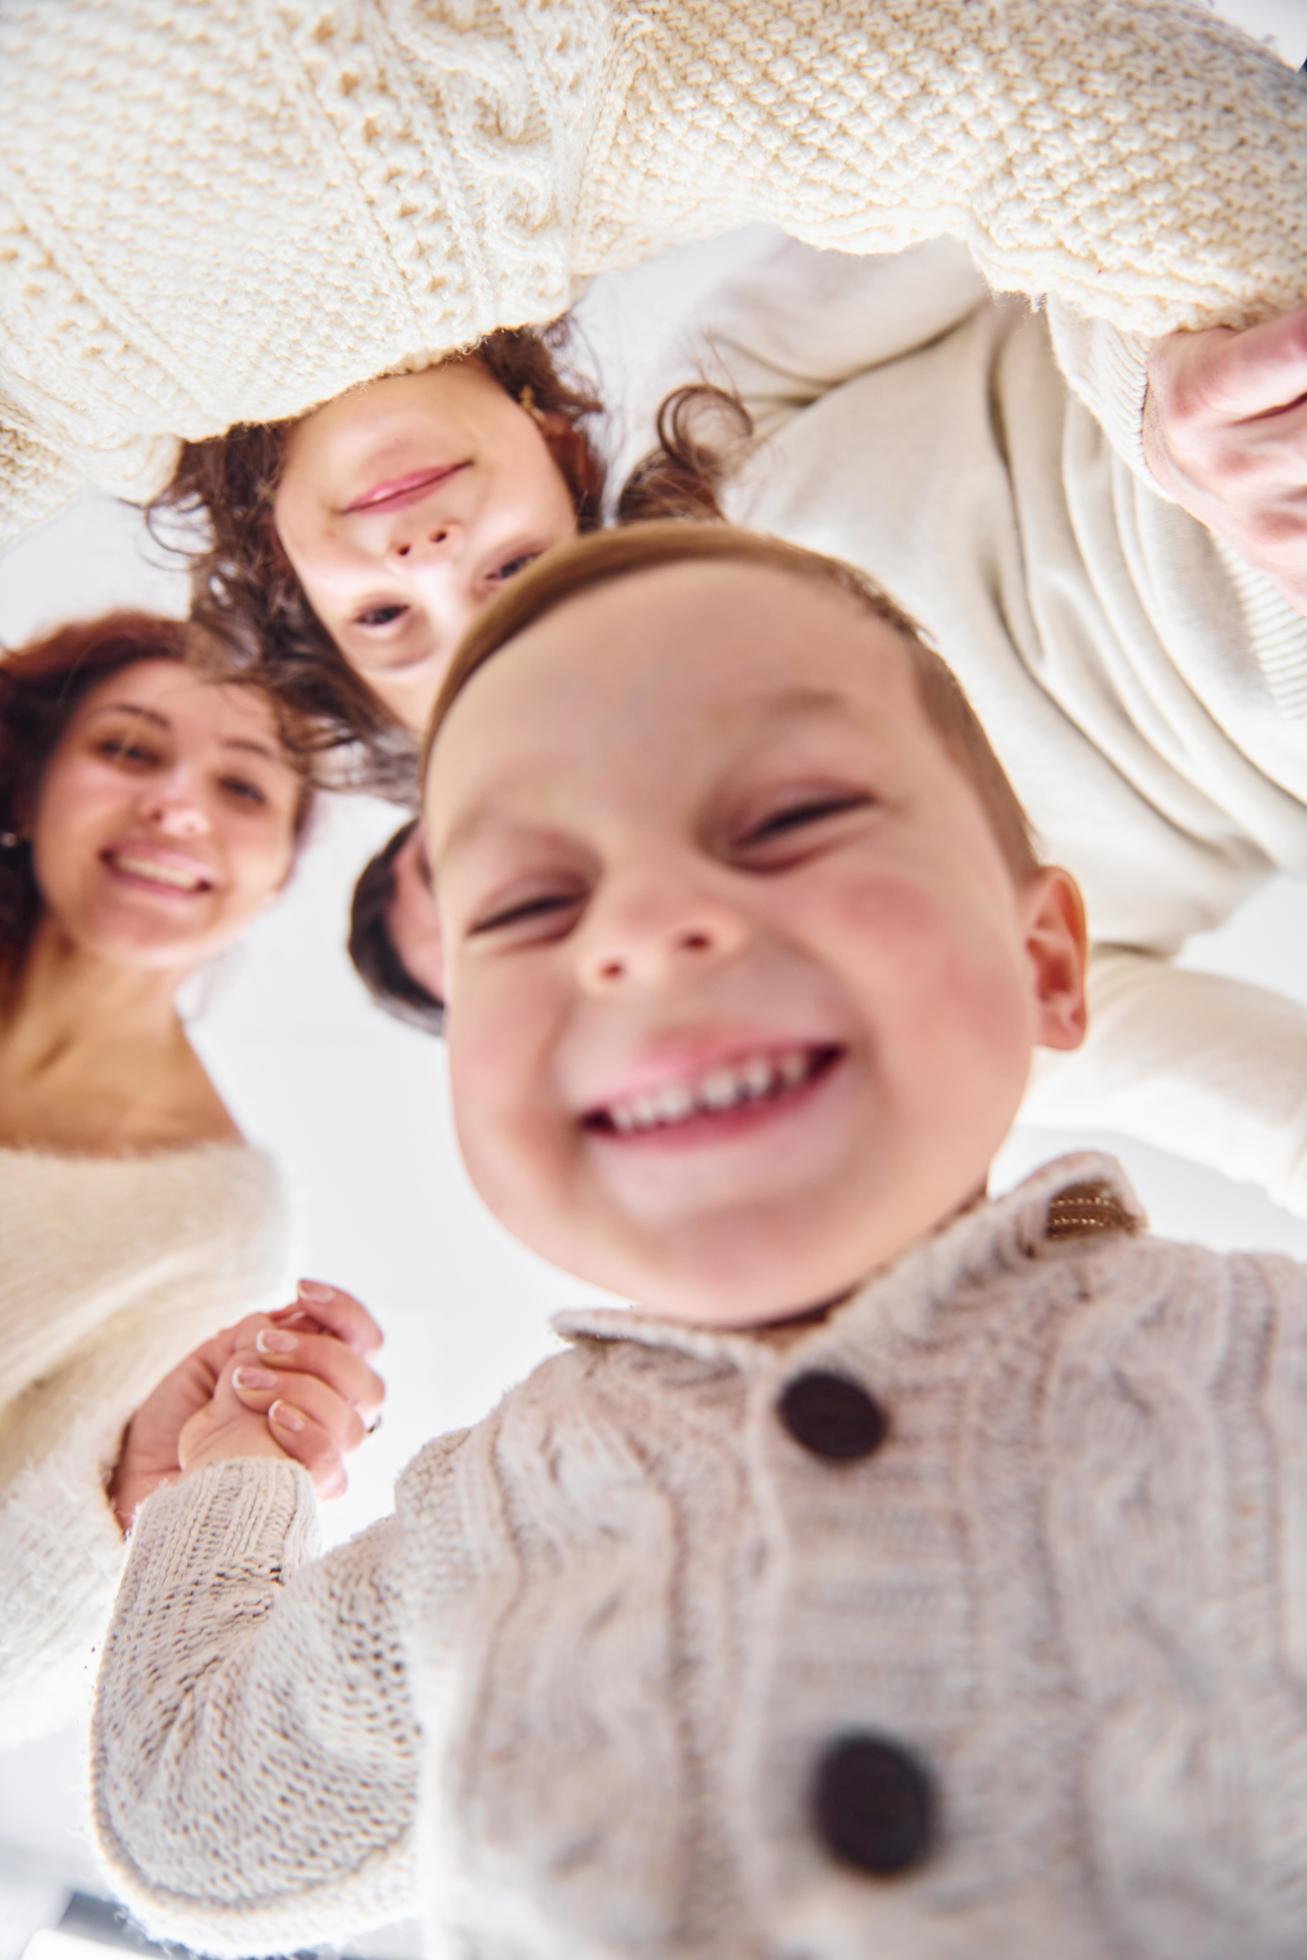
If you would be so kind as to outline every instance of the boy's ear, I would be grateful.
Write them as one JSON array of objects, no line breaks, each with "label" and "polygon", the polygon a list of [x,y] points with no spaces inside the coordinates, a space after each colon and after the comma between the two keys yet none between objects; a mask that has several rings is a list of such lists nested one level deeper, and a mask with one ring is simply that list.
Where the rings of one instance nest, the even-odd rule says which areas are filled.
[{"label": "boy's ear", "polygon": [[1083,901],[1077,884],[1068,872],[1053,866],[1044,866],[1030,879],[1025,889],[1027,928],[1026,942],[1035,988],[1038,1045],[1056,1049],[1075,1049],[1083,1041],[1087,1026],[1085,983],[1088,958],[1088,935]]}]

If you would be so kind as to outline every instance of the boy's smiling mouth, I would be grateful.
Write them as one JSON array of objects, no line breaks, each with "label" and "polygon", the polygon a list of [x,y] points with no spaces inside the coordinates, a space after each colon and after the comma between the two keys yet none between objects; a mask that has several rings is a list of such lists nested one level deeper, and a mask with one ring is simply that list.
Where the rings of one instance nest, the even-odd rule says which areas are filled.
[{"label": "boy's smiling mouth", "polygon": [[833,1043],[812,1043],[752,1051],[667,1080],[586,1111],[581,1124],[590,1133],[624,1141],[672,1133],[688,1138],[709,1131],[716,1133],[728,1122],[733,1133],[741,1119],[794,1102],[836,1066],[844,1051]]}]

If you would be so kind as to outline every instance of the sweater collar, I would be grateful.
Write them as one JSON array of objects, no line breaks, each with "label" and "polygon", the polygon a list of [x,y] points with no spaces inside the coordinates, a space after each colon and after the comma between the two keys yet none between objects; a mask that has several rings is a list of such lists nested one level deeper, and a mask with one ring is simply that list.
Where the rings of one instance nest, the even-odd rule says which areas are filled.
[{"label": "sweater collar", "polygon": [[875,1275],[830,1314],[797,1331],[782,1345],[766,1329],[734,1330],[696,1327],[655,1318],[634,1308],[581,1308],[554,1315],[551,1326],[566,1341],[630,1342],[725,1364],[750,1375],[768,1369],[782,1356],[787,1362],[852,1318],[918,1310],[955,1292],[963,1284],[1017,1268],[1060,1240],[1133,1234],[1146,1229],[1146,1216],[1120,1164],[1106,1153],[1082,1152],[1065,1155],[1040,1168],[1003,1196],[977,1203]]}]

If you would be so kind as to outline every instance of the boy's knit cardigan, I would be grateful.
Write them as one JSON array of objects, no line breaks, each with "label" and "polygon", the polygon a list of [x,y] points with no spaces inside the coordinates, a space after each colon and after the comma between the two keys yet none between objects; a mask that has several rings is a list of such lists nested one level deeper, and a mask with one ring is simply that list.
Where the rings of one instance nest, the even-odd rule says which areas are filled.
[{"label": "boy's knit cardigan", "polygon": [[1005,1198],[975,1207],[790,1341],[673,1326],[608,1309],[568,1317],[569,1343],[473,1428],[430,1443],[400,1478],[396,1513],[315,1563],[313,1493],[297,1466],[259,1461],[214,1466],[149,1500],[139,1520],[101,1675],[93,1751],[97,1834],[116,1886],[151,1929],[221,1955],[303,1948],[420,1906],[431,1954],[502,1960],[758,1960],[1005,1956],[1003,1960],[1301,1960],[1307,1893],[1307,1270],[1278,1256],[1229,1255],[1140,1236],[1134,1200],[1110,1159],[1080,1156],[1049,1166]]},{"label": "boy's knit cardigan", "polygon": [[544,322],[567,308],[585,277],[757,218],[819,244],[872,253],[948,232],[963,239],[994,286],[1047,295],[1139,335],[1217,321],[1240,325],[1307,296],[1307,88],[1271,54],[1191,0],[733,0],[58,0],[6,0],[0,11],[0,533],[41,518],[88,478],[122,495],[149,496],[165,484],[181,439],[294,415],[382,372],[429,363],[501,326]]}]

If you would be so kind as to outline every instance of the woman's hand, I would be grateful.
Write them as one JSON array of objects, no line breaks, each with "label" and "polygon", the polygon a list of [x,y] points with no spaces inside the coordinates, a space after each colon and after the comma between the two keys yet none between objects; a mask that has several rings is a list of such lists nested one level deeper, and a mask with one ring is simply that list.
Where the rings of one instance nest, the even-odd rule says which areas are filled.
[{"label": "woman's hand", "polygon": [[345,1486],[344,1455],[358,1446],[380,1408],[385,1388],[365,1359],[383,1344],[380,1330],[358,1301],[338,1290],[304,1282],[297,1303],[271,1314],[253,1314],[200,1346],[160,1383],[129,1422],[108,1495],[124,1532],[144,1499],[191,1468],[233,1457],[261,1455],[295,1459],[308,1469],[321,1496],[336,1496]]},{"label": "woman's hand", "polygon": [[1307,306],[1241,332],[1223,328],[1168,334],[1151,350],[1142,442],[1147,465],[1165,494],[1227,542],[1274,583],[1297,610],[1307,615]]}]

